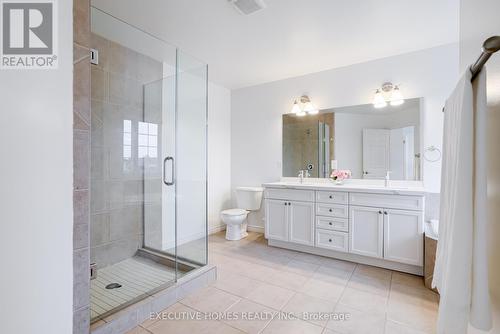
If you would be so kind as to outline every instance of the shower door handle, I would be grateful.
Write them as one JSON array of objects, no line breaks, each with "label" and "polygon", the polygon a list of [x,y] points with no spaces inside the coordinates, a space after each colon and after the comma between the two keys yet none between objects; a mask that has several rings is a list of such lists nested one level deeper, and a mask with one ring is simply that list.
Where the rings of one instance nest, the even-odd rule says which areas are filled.
[{"label": "shower door handle", "polygon": [[[163,183],[164,181],[165,185],[170,186],[174,185],[175,181],[174,182],[175,171],[175,167],[174,158],[169,156],[165,158],[163,162]],[[166,180],[166,163],[167,161],[171,161],[171,178],[170,182]]]}]

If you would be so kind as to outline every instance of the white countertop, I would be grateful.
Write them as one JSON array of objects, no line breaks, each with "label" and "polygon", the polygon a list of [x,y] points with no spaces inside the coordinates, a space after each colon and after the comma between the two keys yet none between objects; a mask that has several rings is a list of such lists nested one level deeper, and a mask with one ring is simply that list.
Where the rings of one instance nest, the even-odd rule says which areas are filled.
[{"label": "white countertop", "polygon": [[425,195],[426,191],[420,181],[405,181],[393,180],[389,182],[389,187],[385,187],[384,180],[365,180],[355,179],[345,180],[343,185],[336,185],[333,180],[327,179],[305,178],[301,184],[299,178],[284,178],[278,182],[263,183],[263,187],[268,188],[282,188],[291,189],[314,190],[339,191],[352,192],[363,192],[387,194],[407,195],[420,196]]}]

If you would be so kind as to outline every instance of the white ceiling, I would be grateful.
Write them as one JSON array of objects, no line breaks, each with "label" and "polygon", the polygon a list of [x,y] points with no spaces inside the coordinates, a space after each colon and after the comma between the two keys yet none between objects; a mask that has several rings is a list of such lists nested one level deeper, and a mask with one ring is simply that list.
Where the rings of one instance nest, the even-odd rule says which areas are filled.
[{"label": "white ceiling", "polygon": [[149,32],[175,45],[208,63],[210,80],[231,89],[235,89],[267,82],[405,53],[458,41],[459,17],[459,0],[314,0],[265,0],[268,7],[262,11],[246,16],[240,14],[225,0],[93,0],[93,5]]}]

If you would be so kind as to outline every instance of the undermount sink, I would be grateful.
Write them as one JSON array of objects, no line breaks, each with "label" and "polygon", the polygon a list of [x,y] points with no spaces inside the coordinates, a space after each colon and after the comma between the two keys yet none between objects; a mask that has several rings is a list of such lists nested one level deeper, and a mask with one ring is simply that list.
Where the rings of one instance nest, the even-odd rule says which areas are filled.
[{"label": "undermount sink", "polygon": [[288,186],[292,186],[309,185],[315,185],[315,183],[309,182],[282,182],[283,185]]}]

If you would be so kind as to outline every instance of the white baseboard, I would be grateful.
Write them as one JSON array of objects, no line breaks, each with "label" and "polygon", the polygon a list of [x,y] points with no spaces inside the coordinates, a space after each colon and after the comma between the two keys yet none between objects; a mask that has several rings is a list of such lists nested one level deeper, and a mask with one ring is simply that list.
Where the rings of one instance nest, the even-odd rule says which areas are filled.
[{"label": "white baseboard", "polygon": [[408,273],[420,276],[423,276],[423,267],[400,263],[390,261],[376,258],[367,257],[355,254],[341,252],[310,246],[302,245],[276,240],[268,239],[268,245],[271,246],[289,249],[293,250],[332,258],[379,267]]},{"label": "white baseboard", "polygon": [[223,231],[226,229],[225,226],[225,224],[221,224],[221,225],[210,227],[208,233],[210,235]]},{"label": "white baseboard", "polygon": [[247,231],[260,233],[264,233],[265,230],[264,227],[260,226],[254,226],[248,225],[247,227]]}]

